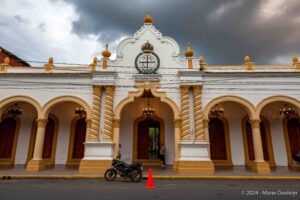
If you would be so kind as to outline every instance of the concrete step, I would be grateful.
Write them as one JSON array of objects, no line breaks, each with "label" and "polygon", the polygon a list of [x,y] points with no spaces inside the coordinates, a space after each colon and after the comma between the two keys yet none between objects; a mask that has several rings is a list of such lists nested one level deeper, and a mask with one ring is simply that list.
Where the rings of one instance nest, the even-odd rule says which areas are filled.
[{"label": "concrete step", "polygon": [[161,160],[153,160],[139,159],[141,160],[136,160],[133,162],[138,162],[142,163],[143,167],[146,168],[151,168],[149,167],[157,168],[161,168],[163,163]]}]

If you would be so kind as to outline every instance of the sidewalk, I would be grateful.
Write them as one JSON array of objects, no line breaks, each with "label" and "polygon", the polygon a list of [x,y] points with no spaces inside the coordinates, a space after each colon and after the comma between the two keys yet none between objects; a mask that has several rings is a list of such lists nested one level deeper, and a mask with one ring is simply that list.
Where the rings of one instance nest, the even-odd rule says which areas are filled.
[{"label": "sidewalk", "polygon": [[[300,171],[294,171],[290,170],[286,167],[278,167],[269,174],[259,174],[247,170],[242,166],[234,166],[234,168],[229,170],[219,170],[217,169],[213,175],[193,174],[181,174],[173,172],[172,167],[173,166],[169,166],[165,169],[152,168],[153,178],[160,179],[244,179],[267,180],[300,180]],[[15,167],[10,169],[0,169],[0,179],[103,179],[105,174],[80,174],[78,169],[71,169],[67,168],[63,165],[57,165],[52,169],[48,169],[37,172],[27,172],[24,165],[15,165]],[[143,173],[143,177],[147,179],[147,169],[145,169]]]}]

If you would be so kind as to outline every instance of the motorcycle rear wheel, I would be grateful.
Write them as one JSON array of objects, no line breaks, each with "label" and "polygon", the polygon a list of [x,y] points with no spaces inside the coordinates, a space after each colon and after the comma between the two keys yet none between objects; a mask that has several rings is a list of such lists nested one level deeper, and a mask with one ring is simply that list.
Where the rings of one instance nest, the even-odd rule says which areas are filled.
[{"label": "motorcycle rear wheel", "polygon": [[116,179],[117,174],[116,170],[112,169],[108,169],[107,171],[106,169],[105,175],[105,179],[108,181],[112,181]]},{"label": "motorcycle rear wheel", "polygon": [[132,182],[140,182],[142,178],[142,171],[135,169],[131,172],[131,177],[130,177]]}]

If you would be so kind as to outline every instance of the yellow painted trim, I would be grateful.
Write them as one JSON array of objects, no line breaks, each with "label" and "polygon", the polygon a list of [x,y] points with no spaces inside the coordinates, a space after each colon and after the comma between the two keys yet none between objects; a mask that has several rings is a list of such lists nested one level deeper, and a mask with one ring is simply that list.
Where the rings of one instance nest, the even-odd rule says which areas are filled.
[{"label": "yellow painted trim", "polygon": [[286,102],[291,104],[295,106],[296,106],[296,108],[300,109],[300,101],[292,97],[279,95],[275,95],[277,96],[271,96],[260,101],[256,107],[256,118],[260,118],[259,117],[261,113],[263,108],[267,105],[273,102]]},{"label": "yellow painted trim", "polygon": [[[50,166],[52,166],[51,167],[55,165],[55,159],[57,142],[58,134],[59,121],[57,117],[55,115],[51,114],[49,114],[49,118],[53,119],[55,124],[53,139],[52,150],[51,154],[51,158],[47,159],[42,158],[45,164],[45,165]],[[34,146],[36,137],[37,127],[36,119],[34,119],[34,121],[32,123],[30,139],[28,150],[27,158],[26,163],[27,164],[33,157]]]},{"label": "yellow painted trim", "polygon": [[[269,161],[265,160],[269,165],[269,166],[273,168],[276,167],[275,161],[274,158],[274,154],[272,141],[270,128],[270,124],[268,120],[263,116],[260,117],[264,124],[266,136],[268,144]],[[255,164],[255,160],[249,160],[249,151],[246,133],[246,124],[247,120],[249,120],[248,116],[244,116],[241,122],[242,132],[243,140],[244,154],[245,162],[245,166],[250,169]]]},{"label": "yellow painted trim", "polygon": [[[138,161],[137,157],[137,153],[138,133],[138,123],[146,119],[145,117],[141,116],[142,117],[138,117],[134,122],[133,140],[133,160]],[[163,119],[157,116],[153,116],[152,118],[160,123],[160,138],[161,144],[165,144],[165,128]]]},{"label": "yellow painted trim", "polygon": [[[300,170],[300,165],[295,163],[294,163],[292,158],[290,144],[288,135],[288,131],[287,124],[288,120],[285,118],[283,121],[283,126],[284,136],[286,148],[287,155],[288,161],[288,165],[290,168]],[[300,117],[296,116],[291,117],[293,118],[300,119],[298,118]]]},{"label": "yellow painted trim", "polygon": [[40,119],[47,119],[49,114],[51,111],[55,106],[65,102],[73,102],[78,104],[84,108],[86,112],[88,120],[89,119],[91,118],[92,110],[86,101],[83,100],[78,97],[72,96],[60,96],[50,100],[44,105],[40,114],[38,117]]},{"label": "yellow painted trim", "polygon": [[25,102],[33,106],[35,109],[38,116],[41,112],[41,105],[34,99],[28,96],[13,96],[9,97],[0,101],[0,113],[2,113],[5,109],[11,105],[16,102]]},{"label": "yellow painted trim", "polygon": [[218,118],[219,119],[223,122],[225,134],[226,152],[226,154],[227,160],[212,160],[215,166],[218,167],[233,167],[231,152],[230,136],[229,129],[229,124],[227,119],[223,116],[216,117],[214,116],[210,116],[210,119],[214,118]]},{"label": "yellow painted trim", "polygon": [[250,118],[251,119],[253,119],[256,113],[255,110],[254,106],[247,100],[243,98],[237,96],[225,95],[224,96],[220,96],[211,100],[205,107],[203,114],[204,114],[204,119],[208,119],[208,117],[210,113],[211,108],[215,105],[222,102],[235,102],[243,106],[247,111]]},{"label": "yellow painted trim", "polygon": [[[11,156],[11,158],[0,158],[0,166],[9,166],[7,167],[12,166],[13,168],[15,161],[15,157],[16,151],[18,140],[20,128],[20,118],[18,117],[13,118],[16,120],[16,125],[15,134],[14,138],[12,151]],[[7,118],[12,118],[7,115],[3,115],[1,118],[1,120],[3,120]]]},{"label": "yellow painted trim", "polygon": [[176,119],[180,119],[180,110],[176,104],[173,100],[167,97],[165,92],[157,91],[157,89],[159,89],[158,85],[154,84],[149,84],[145,83],[145,85],[139,84],[141,85],[135,85],[138,87],[136,91],[130,91],[128,92],[128,96],[119,102],[114,111],[114,119],[116,120],[120,120],[122,109],[129,103],[134,102],[134,99],[142,96],[145,90],[151,90],[152,95],[159,98],[161,102],[163,102],[170,106],[173,112],[175,120]]}]

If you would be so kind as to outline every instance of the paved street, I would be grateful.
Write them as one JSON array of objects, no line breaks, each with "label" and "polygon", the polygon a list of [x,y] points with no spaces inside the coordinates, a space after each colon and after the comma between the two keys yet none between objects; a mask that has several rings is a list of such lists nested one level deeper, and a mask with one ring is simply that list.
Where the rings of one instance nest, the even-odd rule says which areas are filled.
[{"label": "paved street", "polygon": [[74,200],[79,199],[119,199],[140,199],[144,200],[149,199],[223,199],[300,199],[300,181],[267,181],[245,180],[154,180],[156,187],[155,189],[145,189],[146,179],[139,183],[133,183],[129,181],[120,180],[112,182],[107,182],[104,180],[55,180],[0,180],[0,199],[11,200],[41,200],[51,200],[70,199]]}]

